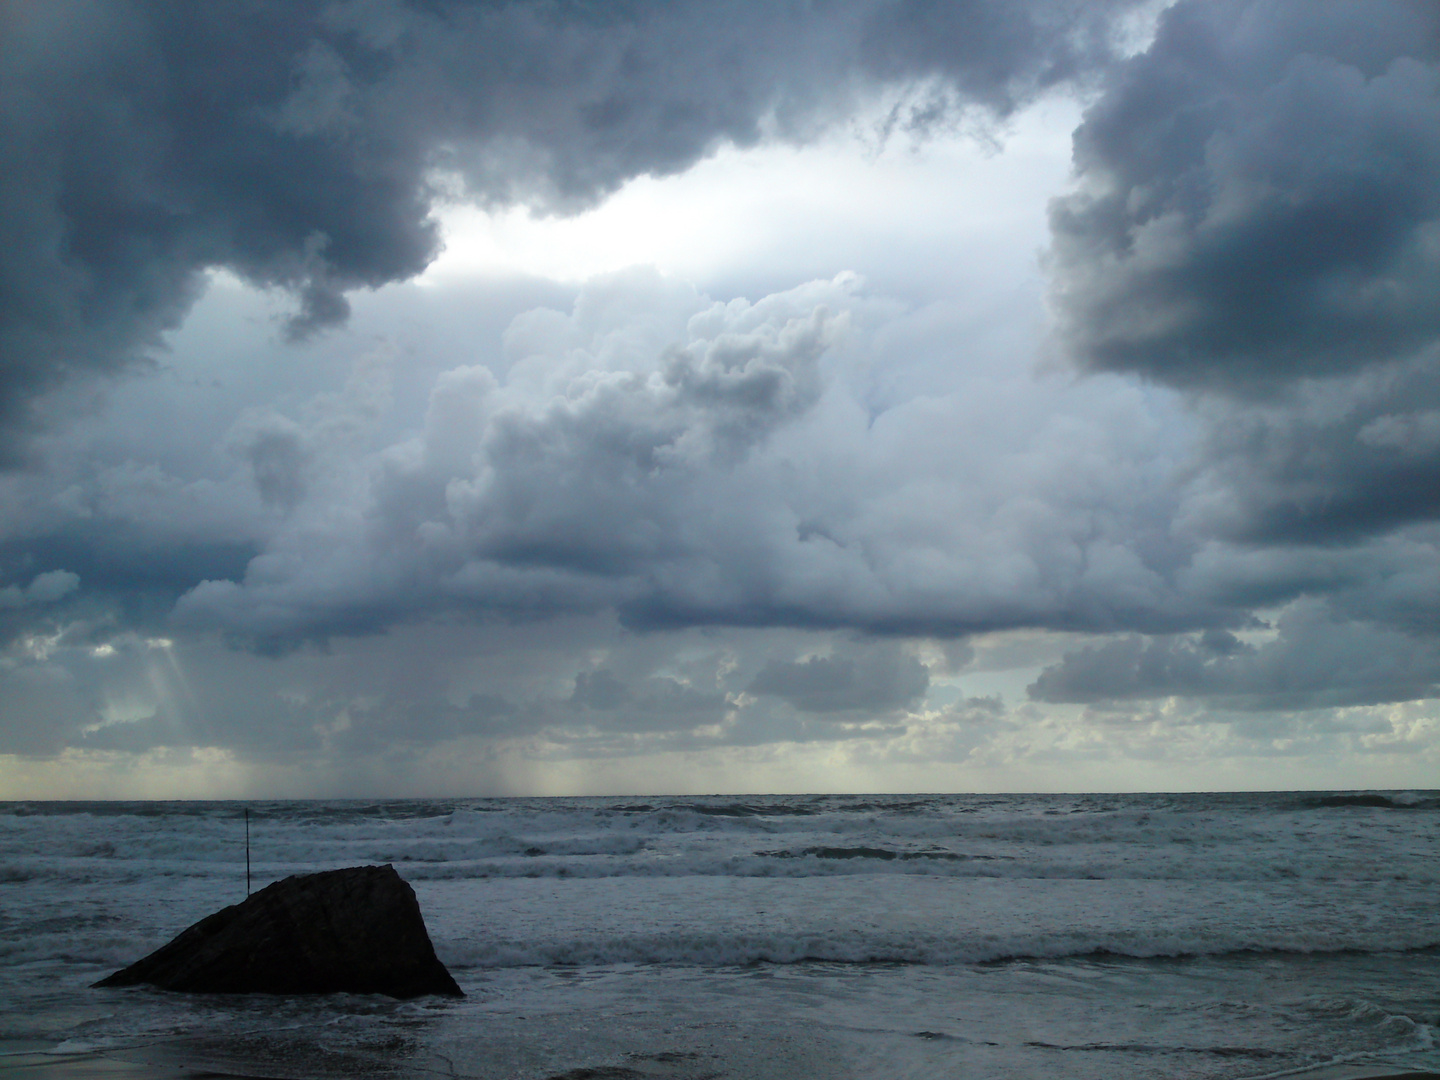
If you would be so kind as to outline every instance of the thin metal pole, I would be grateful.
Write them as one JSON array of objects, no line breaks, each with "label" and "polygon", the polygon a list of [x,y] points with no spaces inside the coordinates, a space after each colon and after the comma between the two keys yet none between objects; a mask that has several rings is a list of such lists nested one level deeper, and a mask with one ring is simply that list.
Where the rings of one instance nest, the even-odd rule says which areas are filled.
[{"label": "thin metal pole", "polygon": [[250,894],[251,890],[250,842],[250,837],[249,816],[248,807],[244,809],[245,826],[246,852],[246,876],[247,898]]}]

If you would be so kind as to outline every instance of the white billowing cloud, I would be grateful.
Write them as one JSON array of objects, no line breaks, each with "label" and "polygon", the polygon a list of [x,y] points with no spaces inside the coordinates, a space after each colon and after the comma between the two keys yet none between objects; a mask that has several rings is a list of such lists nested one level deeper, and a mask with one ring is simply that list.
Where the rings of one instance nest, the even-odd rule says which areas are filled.
[{"label": "white billowing cloud", "polygon": [[[505,379],[476,364],[439,376],[419,434],[362,456],[321,422],[246,419],[234,445],[268,447],[271,472],[306,461],[307,488],[239,580],[209,580],[190,591],[175,608],[183,625],[220,628],[272,647],[313,637],[368,631],[447,609],[520,615],[611,609],[636,628],[716,624],[846,627],[873,632],[954,634],[1014,625],[1098,629],[1205,624],[1225,615],[1187,598],[1173,587],[1178,556],[1166,543],[1168,487],[1180,448],[1161,399],[1112,382],[1035,381],[1026,364],[1005,371],[987,343],[974,353],[939,341],[933,316],[871,295],[851,274],[750,301],[718,302],[656,274],[635,272],[600,279],[584,289],[570,314],[540,309],[516,318],[507,332]],[[887,350],[925,350],[901,362],[944,374],[948,392],[899,394],[885,383]],[[300,482],[267,475],[270,484],[296,494]]]},{"label": "white billowing cloud", "polygon": [[[456,369],[438,378],[422,434],[373,455],[362,479],[352,470],[296,510],[265,553],[252,563],[244,586],[208,582],[179,605],[182,619],[228,604],[237,628],[280,633],[345,630],[346,608],[395,608],[472,596],[483,606],[584,605],[623,599],[629,586],[617,574],[654,554],[679,525],[665,499],[701,471],[733,467],[776,429],[813,407],[819,393],[818,358],[840,330],[823,301],[843,297],[844,284],[823,285],[758,304],[711,305],[689,290],[653,279],[638,290],[604,284],[569,317],[540,311],[516,321],[507,337],[513,363],[503,388],[485,368]],[[634,294],[650,291],[659,311],[647,310]],[[574,583],[575,598],[543,598]],[[357,501],[354,482],[367,486]]]}]

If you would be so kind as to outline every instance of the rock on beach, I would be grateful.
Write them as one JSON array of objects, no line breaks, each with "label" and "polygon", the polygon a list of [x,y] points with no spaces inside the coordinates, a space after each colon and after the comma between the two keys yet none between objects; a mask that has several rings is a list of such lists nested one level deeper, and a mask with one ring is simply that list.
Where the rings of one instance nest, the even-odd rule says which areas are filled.
[{"label": "rock on beach", "polygon": [[403,999],[430,994],[465,996],[434,952],[413,889],[388,865],[348,868],[286,878],[198,922],[152,954],[94,984],[99,988],[149,984],[167,990],[198,993],[310,994],[339,992],[381,994]]}]

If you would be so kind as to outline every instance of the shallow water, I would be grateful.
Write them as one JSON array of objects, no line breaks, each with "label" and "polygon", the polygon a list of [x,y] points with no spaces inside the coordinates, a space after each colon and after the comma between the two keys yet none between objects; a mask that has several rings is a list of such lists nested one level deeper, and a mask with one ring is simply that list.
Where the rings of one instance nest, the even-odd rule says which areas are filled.
[{"label": "shallow water", "polygon": [[492,800],[250,803],[255,888],[291,873],[390,861],[414,886],[437,950],[468,995],[466,1001],[188,997],[145,990],[88,990],[89,983],[162,944],[187,925],[244,895],[244,837],[240,803],[0,804],[0,1031],[10,1062],[133,1063],[261,1076],[732,1077],[1258,1078],[1340,1065],[1440,1070],[1433,1031],[1440,1018],[1440,797],[1422,792],[1362,795],[995,796]]}]

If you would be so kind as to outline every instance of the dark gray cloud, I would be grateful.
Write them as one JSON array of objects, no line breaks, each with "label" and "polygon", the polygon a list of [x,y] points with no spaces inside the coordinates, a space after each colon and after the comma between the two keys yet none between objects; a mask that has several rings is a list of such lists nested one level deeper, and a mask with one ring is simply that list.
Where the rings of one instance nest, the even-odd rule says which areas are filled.
[{"label": "dark gray cloud", "polygon": [[842,650],[833,656],[811,657],[801,661],[769,660],[749,684],[748,692],[757,695],[771,695],[785,700],[802,713],[860,713],[875,715],[914,706],[924,695],[929,685],[929,670],[913,656],[892,645],[850,651]]},{"label": "dark gray cloud", "polygon": [[157,747],[227,746],[258,754],[313,749],[322,743],[308,704],[288,695],[256,690],[254,672],[190,657],[188,674],[177,666],[171,640],[144,636],[118,626],[114,619],[86,620],[72,617],[30,632],[9,652],[0,683],[0,752],[45,758],[70,747],[137,752]]},{"label": "dark gray cloud", "polygon": [[26,587],[11,584],[0,590],[0,609],[10,609],[54,603],[75,590],[79,584],[79,577],[72,572],[63,570],[51,570],[36,575]]},{"label": "dark gray cloud", "polygon": [[[658,732],[681,732],[699,725],[721,723],[731,705],[721,689],[700,689],[681,679],[652,671],[639,678],[631,685],[606,668],[577,672],[568,702],[577,714],[571,721],[609,733]],[[557,717],[562,725],[565,718]]]},{"label": "dark gray cloud", "polygon": [[1088,368],[1140,372],[1173,385],[1253,393],[1293,378],[1348,371],[1411,355],[1440,341],[1440,11],[1427,0],[1339,0],[1318,5],[1290,0],[1181,0],[1162,14],[1153,46],[1118,69],[1074,136],[1078,190],[1052,205],[1054,303],[1070,346]]},{"label": "dark gray cloud", "polygon": [[1201,702],[1211,707],[1243,711],[1308,710],[1422,700],[1440,695],[1440,645],[1433,639],[1339,617],[1323,603],[1311,601],[1293,605],[1277,623],[1275,637],[1258,645],[1247,644],[1228,632],[1208,632],[1202,635],[1145,638],[1131,636],[1069,652],[1059,664],[1046,668],[1029,688],[1030,698],[1042,702],[1091,704],[1179,697]]},{"label": "dark gray cloud", "polygon": [[306,483],[304,472],[309,453],[303,432],[295,422],[280,414],[247,417],[231,431],[231,444],[236,452],[250,467],[255,487],[264,505],[289,513],[294,510],[304,496]]},{"label": "dark gray cloud", "polygon": [[77,372],[113,370],[137,359],[179,322],[203,286],[199,271],[223,265],[254,284],[286,288],[299,304],[285,332],[297,339],[347,318],[347,292],[409,278],[435,257],[440,239],[429,211],[437,194],[565,211],[584,207],[635,175],[677,173],[725,142],[749,147],[767,136],[801,139],[842,116],[879,83],[939,79],[948,90],[945,111],[975,103],[1001,116],[1049,85],[1083,76],[1110,57],[1112,12],[1129,5],[1040,0],[1025,5],[977,0],[956,6],[852,0],[817,15],[801,4],[632,3],[598,7],[550,0],[499,4],[373,0],[171,4],[148,0],[57,0],[5,6],[0,35],[0,419],[6,431],[29,422],[32,397]]},{"label": "dark gray cloud", "polygon": [[48,469],[11,472],[0,485],[5,524],[0,533],[0,578],[9,590],[37,574],[48,578],[61,573],[76,576],[80,585],[55,606],[31,606],[17,614],[45,620],[66,616],[91,620],[108,617],[156,632],[164,626],[174,602],[199,579],[240,574],[260,550],[265,532],[260,500],[246,482],[182,479],[152,463],[81,460],[60,466],[66,478],[56,486],[57,475]]},{"label": "dark gray cloud", "polygon": [[[1063,340],[1084,369],[1137,373],[1184,391],[1197,423],[1193,455],[1178,480],[1172,536],[1190,541],[1177,582],[1188,595],[1240,611],[1324,601],[1329,620],[1288,615],[1278,639],[1256,651],[1218,657],[1188,638],[1129,639],[1073,655],[1034,684],[1039,701],[1091,701],[1183,695],[1257,710],[1410,699],[1433,693],[1430,639],[1437,622],[1427,614],[1440,564],[1433,533],[1440,488],[1440,313],[1440,9],[1426,2],[1296,4],[1288,0],[1179,1],[1162,13],[1152,45],[1115,69],[1073,136],[1076,190],[1050,206],[1052,298]],[[1333,643],[1353,636],[1352,662],[1342,662]],[[1299,641],[1324,663],[1302,665]]]},{"label": "dark gray cloud", "polygon": [[5,88],[0,116],[0,204],[5,256],[0,262],[0,351],[6,358],[0,393],[0,418],[15,423],[29,395],[76,371],[114,368],[178,322],[200,289],[199,270],[226,265],[253,282],[294,289],[302,304],[291,328],[297,333],[344,316],[343,291],[414,274],[430,260],[437,241],[420,172],[424,158],[402,128],[356,130],[312,116],[303,124],[293,103],[306,100],[314,66],[305,63],[337,35],[326,30],[320,5],[227,4],[190,6],[65,0],[51,5],[7,5],[1,61]]},{"label": "dark gray cloud", "polygon": [[793,631],[692,631],[666,635],[636,635],[620,629],[612,618],[513,623],[484,619],[448,625],[435,621],[396,628],[386,635],[337,639],[326,649],[293,650],[275,658],[229,649],[213,638],[145,636],[111,621],[86,625],[72,617],[53,627],[36,629],[0,656],[0,753],[49,758],[67,749],[137,753],[169,749],[222,747],[245,761],[311,762],[424,754],[429,747],[539,741],[553,750],[596,756],[642,748],[679,750],[839,739],[873,718],[872,700],[890,715],[918,702],[912,691],[926,682],[925,669],[892,642],[837,641],[834,654],[853,666],[838,707],[807,724],[783,698],[746,692],[773,656],[795,656],[815,636]]},{"label": "dark gray cloud", "polygon": [[1204,423],[1197,457],[1201,464],[1191,492],[1190,527],[1210,535],[1247,543],[1280,544],[1352,543],[1418,522],[1433,521],[1440,512],[1440,364],[1432,354],[1404,363],[1298,387],[1279,402],[1244,403],[1209,399],[1197,406]]},{"label": "dark gray cloud", "polygon": [[[1277,713],[1422,700],[1436,693],[1440,598],[1440,302],[1435,8],[1418,4],[1177,3],[1147,51],[1115,67],[1116,4],[851,0],[831,5],[336,3],[171,5],[66,1],[3,16],[0,167],[0,427],[43,405],[58,422],[32,440],[29,467],[0,472],[0,753],[227,746],[243,756],[401,756],[472,738],[590,755],[874,738],[937,761],[1011,752],[1068,703],[1126,715],[1175,695],[1215,711]],[[1089,377],[1033,376],[1042,286],[1028,269],[1003,303],[985,292],[927,302],[870,289],[853,273],[772,291],[773,266],[716,297],[653,271],[624,271],[577,286],[525,281],[474,294],[431,284],[356,293],[412,277],[436,256],[435,198],[567,213],[593,205],[633,176],[678,173],[724,144],[801,143],[864,108],[887,131],[933,132],[964,117],[1004,118],[1048,87],[1104,76],[1076,139],[1077,190],[1053,204],[1050,265],[1059,330]],[[70,373],[118,370],[179,321],[205,286],[247,315],[185,324],[197,338],[96,402],[50,392]],[[1046,669],[1017,708],[973,695],[978,672],[1038,667],[1059,655],[1047,634],[967,644],[977,633],[1033,629],[1107,635]],[[212,267],[289,295],[288,346],[275,346],[273,312]],[[319,336],[353,305],[368,329]],[[933,247],[894,254],[924,270]],[[943,637],[950,657],[908,640]]]}]

